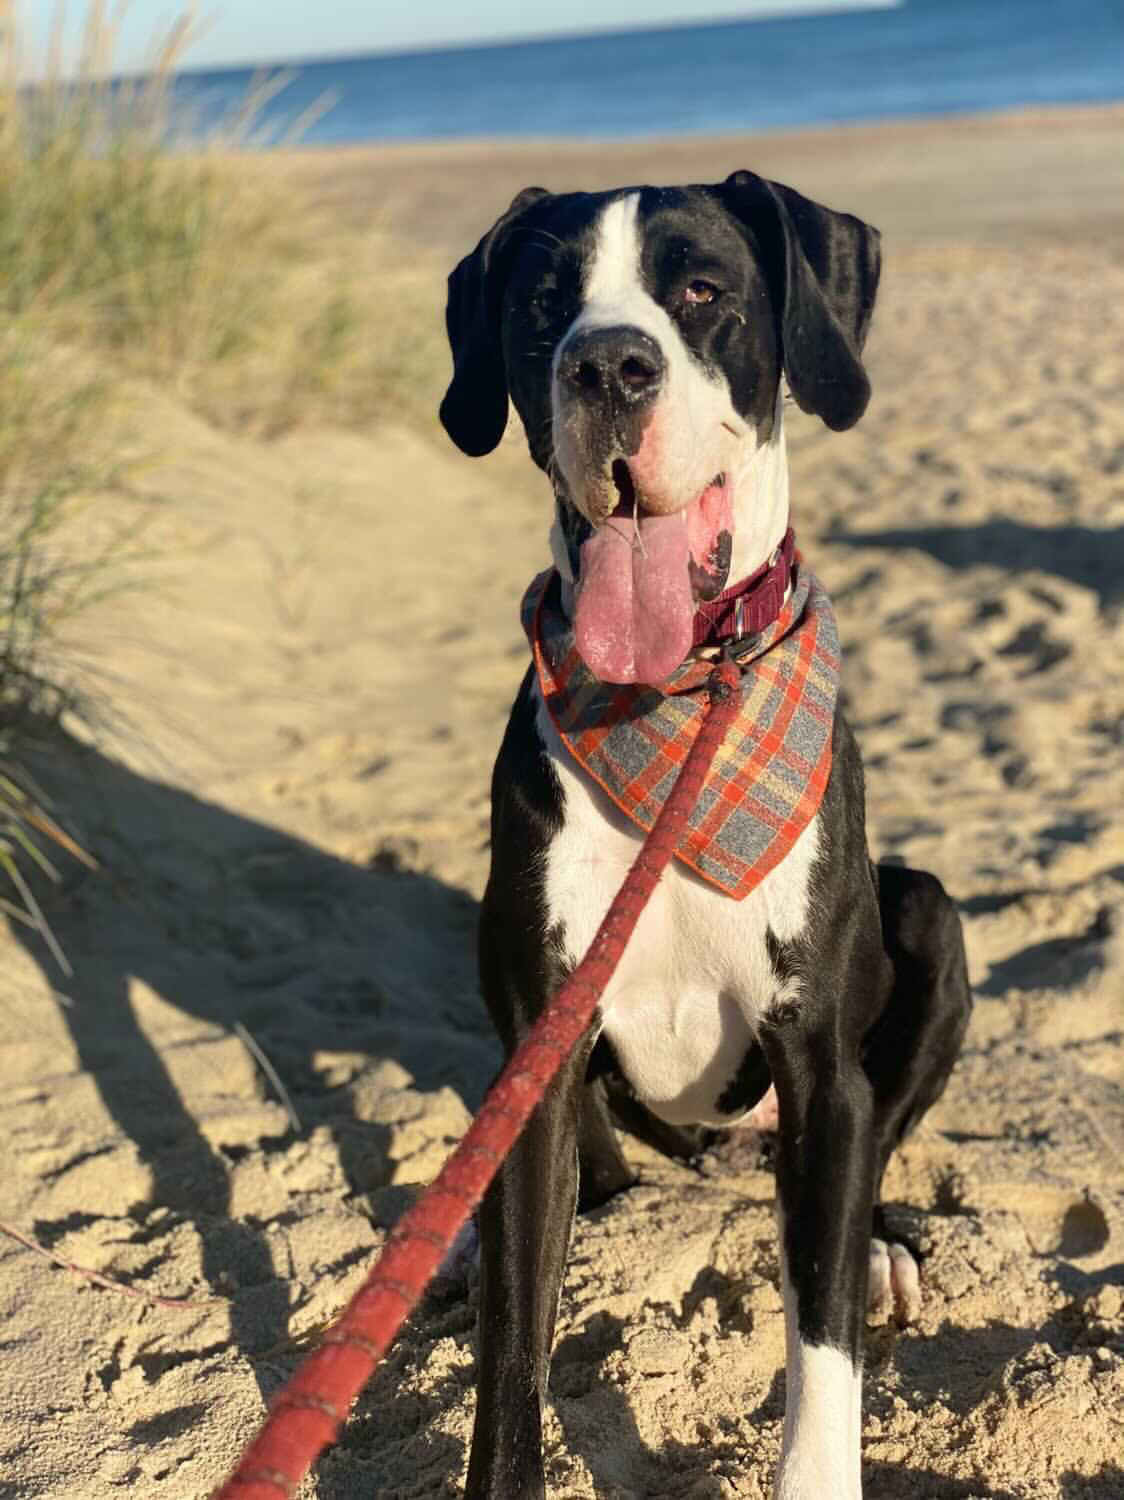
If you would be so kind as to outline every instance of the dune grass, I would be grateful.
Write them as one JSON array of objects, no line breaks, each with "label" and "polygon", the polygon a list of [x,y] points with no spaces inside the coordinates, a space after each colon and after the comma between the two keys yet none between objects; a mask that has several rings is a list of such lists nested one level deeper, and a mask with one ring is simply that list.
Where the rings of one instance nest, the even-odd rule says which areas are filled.
[{"label": "dune grass", "polygon": [[0,911],[37,928],[63,971],[70,972],[33,890],[39,876],[56,882],[59,873],[45,849],[48,844],[89,865],[94,862],[49,814],[21,767],[22,730],[28,719],[56,718],[66,709],[83,709],[72,683],[64,636],[68,624],[96,599],[131,582],[129,565],[137,550],[139,515],[114,517],[92,546],[70,547],[66,542],[76,520],[116,482],[112,464],[97,438],[99,417],[104,413],[105,383],[87,371],[75,351],[56,344],[46,320],[19,314],[0,324]]},{"label": "dune grass", "polygon": [[0,908],[33,922],[54,945],[28,879],[54,873],[43,840],[76,853],[20,772],[20,723],[69,710],[110,723],[113,711],[76,699],[67,652],[75,618],[106,593],[136,585],[144,520],[119,459],[120,391],[132,391],[133,451],[146,448],[143,383],[155,384],[217,424],[266,439],[310,418],[364,425],[387,407],[412,415],[432,409],[446,360],[440,313],[443,278],[381,243],[371,227],[344,237],[312,216],[300,191],[253,152],[262,104],[285,80],[264,78],[222,122],[187,116],[176,80],[194,39],[190,16],[182,15],[154,44],[149,65],[136,77],[121,77],[118,8],[87,0],[77,44],[68,50],[60,5],[45,57],[28,56],[21,21],[40,0],[0,0]]},{"label": "dune grass", "polygon": [[274,180],[265,181],[247,155],[263,102],[284,80],[263,80],[228,118],[203,129],[178,99],[174,80],[194,37],[188,17],[180,18],[158,44],[144,76],[113,80],[118,25],[101,0],[90,0],[77,57],[64,54],[60,10],[53,43],[32,87],[21,82],[27,69],[16,26],[0,29],[0,303],[9,317],[48,317],[57,340],[95,349],[121,367],[157,378],[219,417],[223,393],[230,396],[232,420],[274,422],[273,402],[294,413],[294,391],[328,390],[356,318],[348,297],[336,284],[313,291],[302,273],[321,256],[320,247],[303,233],[302,205]]},{"label": "dune grass", "polygon": [[[19,724],[29,709],[39,716],[77,707],[68,680],[64,632],[90,603],[135,581],[141,518],[122,499],[128,488],[106,433],[106,415],[118,386],[150,380],[216,422],[255,434],[272,434],[310,416],[356,411],[367,400],[364,345],[345,247],[326,252],[307,223],[299,199],[257,168],[250,151],[261,103],[278,82],[263,80],[227,119],[202,134],[180,105],[174,80],[194,37],[184,15],[157,41],[144,76],[115,80],[120,12],[88,0],[77,48],[66,51],[61,7],[45,58],[27,56],[19,4],[0,5],[0,866],[13,899],[0,902],[50,935],[23,870],[53,873],[41,840],[66,846],[66,833],[46,814],[19,773]],[[138,409],[134,422],[144,446],[144,417]]]}]

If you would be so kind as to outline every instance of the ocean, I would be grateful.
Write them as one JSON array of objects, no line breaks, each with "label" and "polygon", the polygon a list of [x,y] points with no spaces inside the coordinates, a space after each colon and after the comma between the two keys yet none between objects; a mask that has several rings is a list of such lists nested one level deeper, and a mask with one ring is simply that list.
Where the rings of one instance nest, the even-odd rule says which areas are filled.
[{"label": "ocean", "polygon": [[[362,55],[284,65],[290,80],[265,107],[254,130],[256,145],[282,143],[305,116],[297,137],[305,145],[493,137],[624,139],[698,133],[724,133],[1124,99],[1124,0],[906,0],[898,6],[414,53]],[[200,129],[231,117],[259,72],[234,68],[181,74],[177,90]]]}]

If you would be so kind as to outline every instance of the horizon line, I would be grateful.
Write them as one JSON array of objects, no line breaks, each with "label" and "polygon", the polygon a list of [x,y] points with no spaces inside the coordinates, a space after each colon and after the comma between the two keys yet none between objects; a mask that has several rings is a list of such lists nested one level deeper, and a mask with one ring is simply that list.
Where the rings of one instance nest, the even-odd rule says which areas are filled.
[{"label": "horizon line", "polygon": [[[174,69],[176,75],[280,69],[377,57],[389,59],[520,47],[535,44],[574,41],[590,38],[622,36],[755,24],[777,20],[814,19],[836,14],[903,9],[908,0],[776,0],[761,9],[740,15],[711,15],[638,25],[611,24],[574,29],[495,36],[449,42],[415,43],[261,59],[238,59],[210,63],[188,64]],[[122,78],[144,76],[152,70],[146,62],[110,76]]]}]

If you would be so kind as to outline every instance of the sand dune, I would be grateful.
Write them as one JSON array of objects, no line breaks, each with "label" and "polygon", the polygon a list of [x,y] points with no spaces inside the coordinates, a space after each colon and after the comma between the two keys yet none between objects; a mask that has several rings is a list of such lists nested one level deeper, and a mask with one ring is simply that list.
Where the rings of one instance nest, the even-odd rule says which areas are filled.
[{"label": "sand dune", "polygon": [[[68,1500],[201,1500],[224,1474],[309,1334],[342,1306],[413,1187],[432,1178],[499,1060],[474,982],[473,923],[486,868],[487,779],[524,657],[516,601],[545,556],[546,496],[514,436],[491,461],[470,464],[429,425],[387,421],[367,435],[308,431],[262,447],[221,434],[141,388],[132,409],[173,457],[144,481],[163,501],[157,587],[103,607],[81,642],[105,692],[104,732],[38,742],[31,766],[46,794],[103,862],[47,899],[73,980],[17,925],[3,936],[0,1026],[7,1167],[0,1216],[67,1257],[142,1290],[207,1304],[166,1309],[97,1288],[0,1237],[0,1495]],[[409,242],[422,266],[446,269],[519,185],[711,177],[751,164],[884,228],[887,274],[868,359],[876,397],[861,427],[841,437],[789,416],[796,527],[840,613],[848,705],[866,757],[873,852],[934,868],[962,904],[977,1006],[968,1048],[945,1098],[891,1169],[889,1198],[926,1249],[924,1313],[915,1329],[871,1329],[864,1408],[867,1500],[1109,1500],[1124,1490],[1124,1108],[1122,1059],[1124,926],[1124,206],[1119,109],[626,148],[463,147],[324,153],[272,164],[301,178],[321,215],[373,223],[372,257]],[[548,1436],[551,1493],[566,1500],[768,1496],[783,1412],[782,1328],[768,1166],[756,1141],[726,1142],[698,1176],[633,1148],[643,1184],[578,1225],[562,1304]],[[460,1494],[473,1408],[473,1287],[449,1286],[428,1300],[301,1497],[400,1500]],[[254,1037],[285,1081],[299,1130],[234,1029]]]}]

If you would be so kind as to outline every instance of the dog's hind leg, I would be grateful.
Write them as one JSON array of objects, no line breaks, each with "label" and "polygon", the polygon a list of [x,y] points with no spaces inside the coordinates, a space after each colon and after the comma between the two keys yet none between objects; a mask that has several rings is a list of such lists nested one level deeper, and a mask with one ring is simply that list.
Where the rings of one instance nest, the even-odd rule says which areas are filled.
[{"label": "dog's hind leg", "polygon": [[[937,879],[926,872],[890,865],[875,867],[884,945],[895,971],[892,992],[884,1012],[864,1040],[863,1064],[874,1090],[878,1184],[891,1153],[941,1095],[960,1050],[968,1024],[972,1003],[960,921],[955,906]],[[885,1307],[892,1299],[898,1320],[908,1322],[919,1310],[920,1288],[914,1249],[888,1232],[881,1206],[875,1207],[870,1269],[870,1300],[873,1308]]]},{"label": "dog's hind leg", "polygon": [[585,1084],[580,1097],[578,1142],[579,1176],[578,1203],[580,1212],[600,1206],[635,1183],[636,1176],[625,1160],[611,1119],[604,1078],[596,1078]]},{"label": "dog's hind leg", "polygon": [[579,1210],[584,1211],[598,1206],[634,1184],[637,1176],[625,1160],[617,1134],[616,1126],[666,1157],[694,1165],[716,1133],[703,1127],[675,1126],[656,1118],[637,1098],[621,1074],[610,1044],[603,1035],[593,1047],[582,1098],[579,1131]]},{"label": "dog's hind leg", "polygon": [[669,1159],[695,1166],[702,1155],[719,1135],[714,1128],[703,1126],[679,1126],[663,1121],[644,1106],[623,1081],[618,1087],[608,1081],[607,1088],[609,1108],[612,1119],[621,1129]]}]

